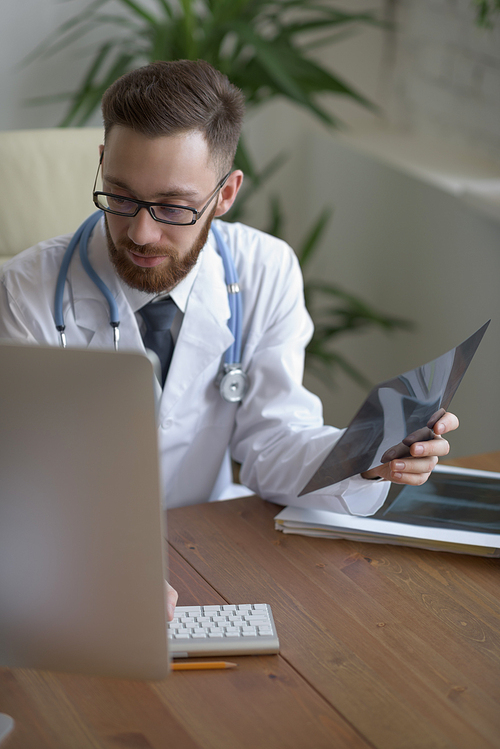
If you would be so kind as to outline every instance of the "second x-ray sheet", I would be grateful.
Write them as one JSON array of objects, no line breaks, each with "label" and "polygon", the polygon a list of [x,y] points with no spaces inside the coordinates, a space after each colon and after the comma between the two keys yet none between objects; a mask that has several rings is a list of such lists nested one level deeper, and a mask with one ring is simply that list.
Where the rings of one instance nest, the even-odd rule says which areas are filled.
[{"label": "second x-ray sheet", "polygon": [[410,456],[409,446],[415,442],[433,439],[434,435],[432,428],[447,409],[467,369],[488,326],[489,321],[460,345],[433,361],[380,384],[372,390],[340,439],[302,491],[301,495],[320,489],[399,457]]}]

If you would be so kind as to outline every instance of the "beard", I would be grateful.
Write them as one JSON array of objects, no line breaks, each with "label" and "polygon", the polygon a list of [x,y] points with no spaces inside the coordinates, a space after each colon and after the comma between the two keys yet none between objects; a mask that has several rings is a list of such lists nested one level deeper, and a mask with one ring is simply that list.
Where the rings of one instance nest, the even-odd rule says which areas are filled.
[{"label": "beard", "polygon": [[[178,251],[171,245],[137,245],[129,239],[121,240],[117,245],[113,242],[108,225],[107,217],[105,215],[105,226],[109,257],[119,277],[131,288],[146,292],[158,294],[172,289],[188,275],[197,262],[199,255],[207,240],[216,206],[214,206],[194,243],[185,255],[181,258]],[[165,261],[158,266],[149,268],[137,267],[128,256],[126,249],[144,256],[166,255]]]}]

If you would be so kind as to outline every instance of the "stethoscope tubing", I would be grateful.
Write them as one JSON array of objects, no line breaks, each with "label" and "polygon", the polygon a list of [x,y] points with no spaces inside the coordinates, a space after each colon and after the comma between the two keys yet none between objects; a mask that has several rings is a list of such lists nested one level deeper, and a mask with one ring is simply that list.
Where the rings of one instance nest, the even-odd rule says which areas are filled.
[{"label": "stethoscope tubing", "polygon": [[[81,261],[84,268],[88,275],[107,300],[110,312],[110,325],[119,325],[120,321],[118,307],[113,295],[107,286],[98,275],[90,263],[88,256],[88,241],[94,225],[100,217],[101,211],[97,211],[97,220],[90,223],[85,227],[79,246],[79,252]],[[89,219],[93,219],[96,215],[95,212]]]},{"label": "stethoscope tubing", "polygon": [[[66,250],[60,267],[56,284],[54,303],[54,316],[56,327],[59,331],[64,330],[65,326],[63,312],[63,297],[65,284],[69,270],[69,266],[75,250],[88,227],[92,230],[100,216],[100,212],[96,212],[87,218],[75,232]],[[86,242],[87,244],[90,232],[86,236]]]},{"label": "stethoscope tubing", "polygon": [[228,324],[234,338],[233,342],[226,352],[225,359],[225,364],[239,364],[241,359],[242,333],[242,324],[243,316],[241,292],[239,289],[238,276],[230,250],[219,229],[212,224],[211,229],[215,237],[218,251],[223,263],[225,275],[225,280],[228,292],[228,299],[230,310],[230,318]]},{"label": "stethoscope tubing", "polygon": [[[117,349],[117,330],[120,323],[118,307],[111,291],[98,275],[92,266],[88,257],[88,242],[93,229],[104,213],[100,210],[95,212],[84,221],[74,234],[65,252],[57,277],[54,301],[54,317],[56,328],[60,333],[62,345],[65,346],[64,332],[65,328],[63,309],[63,294],[71,260],[78,244],[80,259],[85,270],[92,281],[99,289],[106,299],[109,307],[110,317],[110,323],[114,330],[115,349]],[[217,250],[223,262],[230,314],[228,325],[234,339],[231,345],[226,351],[224,357],[225,366],[240,367],[242,340],[242,330],[243,312],[241,294],[239,287],[237,273],[231,253],[228,246],[219,229],[213,225],[211,229],[216,240]]]}]

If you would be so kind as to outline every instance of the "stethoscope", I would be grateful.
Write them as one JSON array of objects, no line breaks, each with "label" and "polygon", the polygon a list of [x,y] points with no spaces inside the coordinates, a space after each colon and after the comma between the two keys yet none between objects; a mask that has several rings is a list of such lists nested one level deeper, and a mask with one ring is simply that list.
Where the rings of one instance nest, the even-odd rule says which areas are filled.
[{"label": "stethoscope", "polygon": [[[224,400],[232,403],[242,401],[248,386],[248,378],[241,365],[242,326],[243,316],[241,296],[237,273],[230,250],[220,231],[212,224],[211,229],[216,239],[217,249],[223,263],[230,313],[228,326],[234,340],[224,355],[223,365],[215,384],[219,386],[220,394]],[[78,245],[81,263],[90,278],[106,298],[109,307],[110,323],[113,333],[113,344],[116,351],[119,347],[119,327],[120,323],[118,307],[112,293],[95,271],[88,258],[88,242],[93,229],[102,215],[102,211],[97,211],[87,218],[75,232],[65,252],[57,278],[54,302],[54,318],[56,328],[59,334],[61,347],[66,348],[67,344],[63,311],[63,294],[70,263],[76,248]]]}]

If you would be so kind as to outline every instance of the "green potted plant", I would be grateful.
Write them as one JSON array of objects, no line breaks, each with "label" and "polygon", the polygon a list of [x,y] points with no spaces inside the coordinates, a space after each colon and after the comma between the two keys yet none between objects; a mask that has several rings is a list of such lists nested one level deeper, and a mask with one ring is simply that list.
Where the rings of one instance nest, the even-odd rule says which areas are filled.
[{"label": "green potted plant", "polygon": [[[98,108],[103,92],[120,75],[133,68],[151,61],[165,59],[205,59],[227,75],[244,92],[249,111],[280,96],[302,108],[329,127],[338,126],[338,121],[320,102],[320,95],[347,96],[364,107],[375,108],[362,94],[312,58],[311,51],[343,37],[359,24],[382,25],[372,12],[352,13],[333,8],[327,0],[156,0],[156,6],[141,0],[114,0],[111,12],[109,0],[93,0],[86,8],[62,25],[30,55],[27,62],[55,54],[99,30],[99,38],[106,30],[106,39],[95,43],[87,70],[79,86],[73,92],[35,98],[32,104],[68,100],[68,108],[60,126],[84,126]],[[307,233],[302,245],[295,248],[305,274],[305,294],[317,330],[307,352],[307,366],[330,386],[339,367],[361,384],[368,385],[366,378],[331,346],[337,337],[366,327],[377,327],[388,330],[409,325],[404,321],[379,314],[355,296],[330,283],[313,281],[308,276],[308,264],[319,245],[332,210],[325,209]],[[285,156],[279,153],[270,163],[257,167],[242,137],[236,157],[236,166],[244,171],[246,179],[242,197],[228,218],[235,220],[241,218],[248,200],[283,163]],[[270,199],[271,213],[268,230],[277,235],[283,232],[283,216],[279,200],[274,196]]]}]

